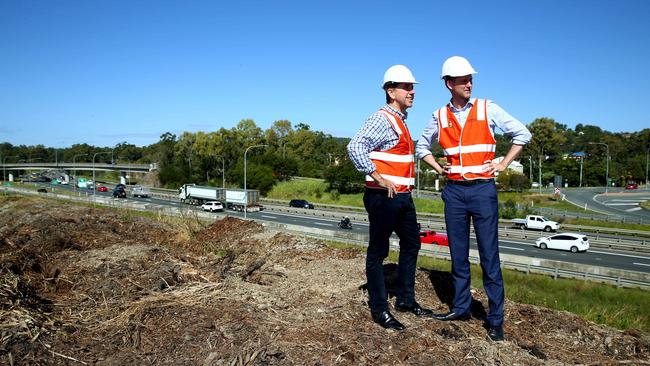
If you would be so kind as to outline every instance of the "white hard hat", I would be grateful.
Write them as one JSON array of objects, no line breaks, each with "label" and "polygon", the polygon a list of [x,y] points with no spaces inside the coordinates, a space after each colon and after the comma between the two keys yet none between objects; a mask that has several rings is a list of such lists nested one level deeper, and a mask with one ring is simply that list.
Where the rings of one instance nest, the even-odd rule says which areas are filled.
[{"label": "white hard hat", "polygon": [[466,58],[459,56],[452,56],[443,63],[441,75],[441,79],[444,79],[445,76],[456,77],[468,75],[475,74],[477,73]]},{"label": "white hard hat", "polygon": [[418,83],[411,72],[406,66],[402,65],[393,65],[385,72],[384,77],[384,81],[382,87],[388,82],[401,83],[409,83],[416,84]]}]

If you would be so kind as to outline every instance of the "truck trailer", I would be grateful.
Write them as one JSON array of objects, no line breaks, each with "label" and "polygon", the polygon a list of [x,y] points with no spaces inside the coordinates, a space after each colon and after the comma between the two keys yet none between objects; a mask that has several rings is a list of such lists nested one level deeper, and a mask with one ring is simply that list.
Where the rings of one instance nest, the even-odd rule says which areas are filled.
[{"label": "truck trailer", "polygon": [[181,202],[194,205],[200,205],[208,201],[224,201],[225,199],[224,189],[220,188],[205,186],[200,186],[193,184],[185,184],[179,188],[179,198]]},{"label": "truck trailer", "polygon": [[226,195],[226,207],[233,210],[243,211],[245,207],[247,211],[259,211],[261,208],[259,201],[259,190],[227,189],[225,193]]},{"label": "truck trailer", "polygon": [[179,190],[179,198],[181,202],[196,205],[200,205],[209,201],[220,201],[229,209],[241,211],[245,208],[249,211],[258,211],[261,207],[259,201],[260,198],[258,190],[231,189],[231,188],[226,189],[206,186],[200,186],[193,184],[184,184]]}]

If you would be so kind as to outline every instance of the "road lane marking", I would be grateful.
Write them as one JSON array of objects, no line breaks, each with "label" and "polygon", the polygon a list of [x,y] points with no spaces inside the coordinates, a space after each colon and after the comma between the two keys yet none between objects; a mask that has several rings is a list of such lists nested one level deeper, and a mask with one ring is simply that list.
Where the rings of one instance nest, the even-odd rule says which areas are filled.
[{"label": "road lane marking", "polygon": [[637,263],[635,262],[632,264],[642,266],[646,266],[650,267],[650,264],[642,263]]},{"label": "road lane marking", "polygon": [[505,246],[500,246],[500,248],[505,248],[513,250],[524,251],[526,250],[522,248],[517,248]]},{"label": "road lane marking", "polygon": [[317,225],[327,226],[331,226],[334,224],[332,223],[327,223],[315,222],[313,223]]},{"label": "road lane marking", "polygon": [[605,205],[610,206],[630,206],[635,205],[633,206],[637,206],[639,205],[638,201],[637,203],[612,203],[606,202]]},{"label": "road lane marking", "polygon": [[267,215],[260,215],[263,217],[267,218],[271,218],[275,219],[279,217],[275,216]]},{"label": "road lane marking", "polygon": [[633,208],[625,210],[627,212],[629,212],[641,210],[643,209],[640,207],[636,207],[634,208]]},{"label": "road lane marking", "polygon": [[640,256],[625,254],[619,253],[607,252],[595,251],[589,250],[590,253],[596,253],[600,254],[611,255],[627,257],[645,259],[649,259],[649,257],[647,256]]}]

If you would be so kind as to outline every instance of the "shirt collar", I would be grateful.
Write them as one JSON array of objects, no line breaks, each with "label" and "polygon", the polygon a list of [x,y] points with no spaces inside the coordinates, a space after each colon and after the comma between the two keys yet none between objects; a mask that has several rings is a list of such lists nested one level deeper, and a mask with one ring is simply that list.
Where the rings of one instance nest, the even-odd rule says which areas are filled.
[{"label": "shirt collar", "polygon": [[386,104],[383,108],[387,110],[392,113],[396,114],[403,122],[405,122],[408,116],[408,113],[403,113],[397,110],[390,106],[391,105]]},{"label": "shirt collar", "polygon": [[474,98],[470,98],[470,99],[466,104],[465,106],[459,109],[457,109],[453,104],[451,99],[449,103],[450,104],[448,104],[451,110],[451,111],[455,113],[464,111],[471,108],[475,99]]}]

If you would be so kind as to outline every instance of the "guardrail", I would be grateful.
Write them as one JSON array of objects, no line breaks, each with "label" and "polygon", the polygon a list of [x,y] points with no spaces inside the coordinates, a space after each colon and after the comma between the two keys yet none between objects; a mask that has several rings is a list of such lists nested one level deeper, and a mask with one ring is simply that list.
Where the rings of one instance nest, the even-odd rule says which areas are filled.
[{"label": "guardrail", "polygon": [[579,218],[609,222],[614,222],[638,224],[650,224],[650,219],[639,217],[632,218],[619,215],[611,215],[592,212],[583,212],[585,213],[565,210],[556,210],[551,208],[541,207],[533,208],[533,210],[541,214],[557,217],[562,217]]},{"label": "guardrail", "polygon": [[[627,276],[617,275],[608,275],[597,272],[606,268],[602,267],[574,265],[590,269],[576,270],[561,268],[566,263],[549,261],[558,264],[553,267],[520,262],[515,260],[501,260],[502,267],[527,273],[533,273],[551,276],[555,279],[562,278],[579,279],[610,284],[620,287],[629,287],[650,288],[650,275],[641,272],[629,271],[617,271]],[[188,213],[197,217],[213,220],[215,215],[193,210],[188,206],[187,210],[177,207],[168,207],[125,200],[118,200],[107,197],[93,197],[78,195],[51,194],[57,199],[62,199],[86,202],[91,200],[95,203],[117,208],[123,208],[142,211],[154,211],[161,215],[187,215]],[[362,234],[360,239],[354,239],[344,236],[349,234],[333,230],[316,229],[318,233],[310,233],[305,230],[291,229],[287,225],[265,220],[257,220],[265,222],[267,226],[283,227],[283,230],[291,232],[295,235],[310,237],[323,240],[323,236],[328,236],[334,241],[363,246],[367,246],[368,238]],[[423,255],[445,259],[450,259],[449,254],[446,247],[431,246],[436,250],[429,249],[425,246],[420,252]],[[13,188],[8,190],[5,186],[3,194],[22,194],[41,195],[35,191],[27,191]],[[478,256],[470,255],[470,262],[477,264],[481,262]],[[391,248],[399,251],[399,246],[396,240],[391,240]],[[527,261],[531,259],[526,257],[508,256],[512,258],[521,258],[521,261]]]},{"label": "guardrail", "polygon": [[[650,241],[650,231],[644,230],[638,230],[611,228],[591,226],[562,224],[563,227],[570,229],[574,231],[593,233],[600,233],[623,234],[634,236],[645,237]],[[361,212],[365,213],[364,207],[327,204],[316,203],[318,210],[333,211],[340,211]],[[177,200],[177,190],[155,188],[151,188],[151,192],[156,194],[156,197],[163,199]],[[544,208],[536,208],[544,213],[546,211],[548,216],[571,217],[566,211],[561,211]],[[280,206],[288,206],[289,201],[277,199],[261,198],[261,202],[265,204],[274,204]],[[418,217],[423,218],[444,220],[444,215],[431,213],[418,212]],[[608,215],[591,214],[585,214],[580,217],[594,219],[601,216],[607,219]],[[503,219],[499,222],[504,225],[509,225],[510,220]],[[612,221],[616,222],[616,220],[604,220],[607,221]],[[609,217],[612,218],[611,214]],[[627,222],[630,223],[629,219]]]},{"label": "guardrail", "polygon": [[[625,272],[636,274],[628,277],[601,274],[594,271],[584,270],[573,270],[556,267],[550,267],[528,263],[523,263],[511,260],[501,260],[501,267],[529,274],[537,274],[549,276],[556,280],[561,278],[572,279],[577,279],[613,285],[618,287],[650,289],[650,280],[630,278],[631,277],[644,278],[642,277],[650,278],[650,276],[644,273],[629,271]],[[447,251],[439,250],[435,244],[436,250],[430,249],[423,247],[419,254],[440,259],[451,260],[450,255]],[[340,237],[332,234],[332,241],[342,242],[347,244],[367,247],[367,240],[358,240]],[[317,234],[307,233],[303,231],[296,231],[289,229],[292,234],[323,240],[323,234]],[[469,262],[480,266],[480,257],[471,255],[469,257]],[[399,246],[396,242],[391,242],[391,249],[395,251],[399,251]],[[590,266],[585,266],[593,270],[596,267]]]},{"label": "guardrail", "polygon": [[[639,253],[650,253],[650,239],[635,240],[619,238],[606,238],[597,236],[589,236],[591,248],[600,248],[621,251]],[[299,214],[305,216],[311,216],[336,220],[340,220],[342,216],[340,212],[320,209],[312,209],[293,208],[285,206],[281,206],[267,205],[265,210],[283,213]],[[499,235],[510,239],[523,240],[535,240],[540,237],[553,234],[543,232],[514,228],[509,225],[504,225],[499,227]],[[420,224],[423,229],[431,229],[437,231],[447,231],[445,221],[437,221],[427,220],[427,216],[418,214]],[[353,222],[368,222],[367,216],[365,212],[350,213],[348,215]],[[474,228],[470,226],[470,233],[474,234]]]},{"label": "guardrail", "polygon": [[[637,230],[569,225],[563,224],[563,228],[579,232],[596,234],[589,235],[590,247],[637,253],[650,253],[650,232]],[[289,207],[287,200],[262,199],[266,209],[272,211],[305,215],[311,215],[315,217],[328,218],[335,220],[340,220],[344,214],[350,216],[351,220],[357,222],[367,222],[367,216],[364,208],[360,207],[326,204],[318,204],[317,209],[313,210]],[[517,228],[513,228],[509,220],[500,220],[500,236],[518,240],[533,240],[551,234],[538,231]],[[418,218],[423,229],[428,229],[447,232],[443,214],[423,213],[418,213]],[[153,188],[149,188],[151,197],[175,202],[178,198],[176,190]],[[618,234],[623,234],[639,237],[639,240],[623,238],[611,238],[600,236],[601,233]],[[470,226],[470,233],[474,232],[474,228]]]}]

